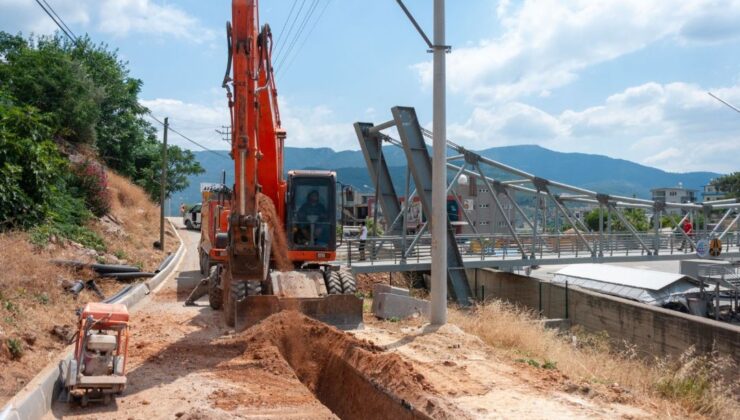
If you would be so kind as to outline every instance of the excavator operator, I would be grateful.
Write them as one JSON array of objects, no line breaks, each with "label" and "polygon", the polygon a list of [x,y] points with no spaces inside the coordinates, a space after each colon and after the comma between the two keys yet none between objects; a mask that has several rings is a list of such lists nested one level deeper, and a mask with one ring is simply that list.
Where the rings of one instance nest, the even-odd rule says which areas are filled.
[{"label": "excavator operator", "polygon": [[328,222],[328,213],[326,208],[321,202],[318,190],[311,190],[308,194],[306,200],[299,209],[297,215],[297,222],[298,231],[296,235],[296,242],[307,245],[324,244],[328,243],[328,232],[324,225]]}]

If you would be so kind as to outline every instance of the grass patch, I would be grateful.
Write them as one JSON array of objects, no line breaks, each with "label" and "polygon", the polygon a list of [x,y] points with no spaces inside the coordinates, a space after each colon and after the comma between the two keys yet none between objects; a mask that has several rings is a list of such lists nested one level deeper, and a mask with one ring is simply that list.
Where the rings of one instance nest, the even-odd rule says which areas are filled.
[{"label": "grass patch", "polygon": [[716,415],[732,408],[731,400],[740,390],[740,385],[735,378],[734,382],[725,380],[724,376],[729,372],[736,372],[738,367],[728,359],[715,352],[707,354],[698,354],[692,346],[677,361],[660,363],[660,367],[664,374],[655,384],[655,388],[660,395],[668,399],[680,401],[688,410],[707,415]]},{"label": "grass patch", "polygon": [[14,338],[7,338],[6,343],[7,347],[12,359],[15,360],[19,359],[23,356],[24,350],[23,345],[20,339]]},{"label": "grass patch", "polygon": [[664,358],[660,359],[641,357],[635,347],[625,344],[616,346],[606,333],[592,334],[577,326],[565,333],[547,329],[539,321],[536,312],[497,300],[492,300],[468,310],[450,310],[449,321],[493,347],[497,354],[513,361],[545,369],[556,369],[576,382],[585,382],[597,387],[607,388],[615,384],[628,390],[643,404],[668,416],[680,416],[692,413],[715,417],[733,418],[740,409],[740,383],[734,373],[738,367],[732,360],[717,353],[699,355],[691,348],[679,358]]},{"label": "grass patch", "polygon": [[41,224],[34,227],[30,230],[30,240],[35,246],[45,247],[55,238],[64,238],[81,244],[86,247],[100,251],[104,251],[106,247],[104,242],[100,235],[90,229],[85,224],[93,218],[92,213],[86,208],[84,200],[64,193],[58,192],[54,201],[54,207],[48,210],[46,220]]}]

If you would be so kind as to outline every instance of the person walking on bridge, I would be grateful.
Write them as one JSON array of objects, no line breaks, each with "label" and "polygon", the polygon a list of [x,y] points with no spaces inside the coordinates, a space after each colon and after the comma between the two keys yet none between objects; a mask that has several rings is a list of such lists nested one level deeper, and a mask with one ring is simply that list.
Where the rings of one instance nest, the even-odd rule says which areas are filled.
[{"label": "person walking on bridge", "polygon": [[366,242],[368,234],[368,230],[365,221],[360,222],[361,229],[359,237],[359,243],[358,248],[360,256],[360,261],[364,261],[366,257],[365,256],[365,250]]},{"label": "person walking on bridge", "polygon": [[693,237],[693,226],[689,218],[687,218],[681,227],[685,235],[682,235],[683,239],[681,245],[678,249],[680,251],[686,249],[687,243],[690,248],[690,252],[694,251],[693,241],[692,243],[691,237]]}]

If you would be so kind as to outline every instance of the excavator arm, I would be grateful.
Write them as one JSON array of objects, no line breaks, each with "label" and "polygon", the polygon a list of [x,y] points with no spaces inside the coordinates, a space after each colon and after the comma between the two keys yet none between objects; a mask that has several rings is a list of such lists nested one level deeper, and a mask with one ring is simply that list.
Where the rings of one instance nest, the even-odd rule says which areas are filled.
[{"label": "excavator arm", "polygon": [[231,154],[234,160],[235,186],[229,226],[229,269],[233,280],[247,281],[265,278],[269,265],[269,252],[270,236],[257,204],[257,194],[261,192],[269,197],[276,206],[278,221],[283,219],[285,186],[283,178],[282,155],[284,132],[280,129],[276,93],[271,64],[272,35],[267,25],[258,30],[258,5],[256,0],[233,0],[232,5],[233,23],[227,30],[231,75],[223,80],[228,93],[232,127],[232,145]]},{"label": "excavator arm", "polygon": [[[362,321],[362,300],[355,297],[354,279],[346,271],[341,277],[338,268],[326,264],[335,257],[335,173],[328,171],[290,171],[288,183],[284,178],[283,161],[285,132],[281,127],[275,83],[271,60],[272,36],[269,25],[259,26],[258,0],[232,0],[232,24],[227,26],[228,63],[223,85],[227,92],[232,128],[231,153],[234,163],[235,183],[230,206],[226,259],[218,273],[217,285],[223,292],[211,303],[213,307],[223,307],[226,323],[235,327],[251,325],[271,314],[286,309],[298,310],[317,319],[340,326],[356,328]],[[270,272],[273,229],[281,233],[284,226],[290,228],[289,239],[277,237],[275,243],[283,244],[274,262],[280,261],[281,269],[288,270],[294,265],[303,265],[303,271]],[[214,294],[209,291],[209,300]]]}]

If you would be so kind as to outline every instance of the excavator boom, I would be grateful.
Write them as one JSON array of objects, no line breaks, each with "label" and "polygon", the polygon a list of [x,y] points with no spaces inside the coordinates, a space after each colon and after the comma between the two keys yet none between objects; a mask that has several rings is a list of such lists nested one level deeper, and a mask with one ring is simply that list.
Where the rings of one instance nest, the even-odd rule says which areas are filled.
[{"label": "excavator boom", "polygon": [[221,294],[209,292],[214,308],[223,307],[227,324],[242,327],[248,326],[275,312],[285,309],[295,309],[315,318],[346,328],[357,327],[362,323],[362,300],[354,296],[355,288],[351,274],[329,264],[336,256],[335,229],[336,219],[335,196],[335,173],[328,171],[290,171],[286,180],[283,166],[285,133],[281,126],[276,85],[271,61],[272,37],[269,25],[259,26],[258,0],[232,0],[232,24],[227,24],[228,64],[223,86],[227,91],[232,127],[231,153],[234,163],[235,182],[228,214],[228,238],[225,249],[226,261],[219,263],[212,283],[221,290]]}]

